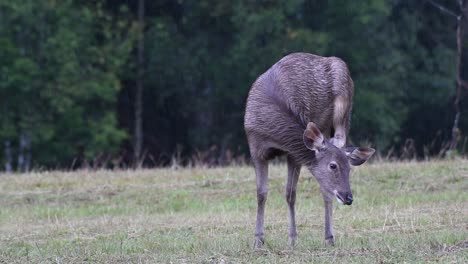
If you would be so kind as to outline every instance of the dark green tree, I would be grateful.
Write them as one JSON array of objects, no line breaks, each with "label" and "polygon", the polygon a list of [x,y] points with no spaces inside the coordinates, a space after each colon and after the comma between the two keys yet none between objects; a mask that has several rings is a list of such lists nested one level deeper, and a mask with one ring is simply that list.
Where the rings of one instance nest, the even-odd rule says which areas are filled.
[{"label": "dark green tree", "polygon": [[3,51],[1,74],[3,81],[0,86],[1,102],[3,113],[0,127],[5,127],[2,131],[0,141],[12,141],[17,154],[21,155],[21,138],[27,138],[29,155],[32,155],[34,164],[48,166],[70,166],[73,159],[91,160],[101,155],[116,153],[126,135],[123,131],[117,128],[115,109],[117,94],[120,88],[119,77],[120,68],[127,57],[133,41],[129,37],[128,23],[122,20],[116,21],[105,12],[99,2],[88,5],[78,5],[75,1],[67,0],[58,2],[52,1],[41,3],[34,1],[23,1],[19,2],[5,1],[0,2],[1,21],[0,36]]}]

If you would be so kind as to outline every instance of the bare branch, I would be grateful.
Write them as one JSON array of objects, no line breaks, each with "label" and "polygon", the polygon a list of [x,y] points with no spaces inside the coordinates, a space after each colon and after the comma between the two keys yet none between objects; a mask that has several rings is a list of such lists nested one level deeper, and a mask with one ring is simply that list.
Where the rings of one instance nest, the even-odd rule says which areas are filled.
[{"label": "bare branch", "polygon": [[456,17],[458,19],[459,19],[459,15],[456,14],[456,13],[441,5],[432,0],[427,0],[428,2],[434,6],[439,9],[443,12],[449,15]]}]

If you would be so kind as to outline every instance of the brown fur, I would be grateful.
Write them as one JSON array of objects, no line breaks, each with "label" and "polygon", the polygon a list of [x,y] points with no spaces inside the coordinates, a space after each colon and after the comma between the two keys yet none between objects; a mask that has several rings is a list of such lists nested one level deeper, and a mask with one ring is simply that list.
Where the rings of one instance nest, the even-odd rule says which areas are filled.
[{"label": "brown fur", "polygon": [[334,243],[332,216],[332,203],[334,195],[340,202],[350,205],[353,200],[349,180],[350,165],[360,165],[374,153],[374,149],[362,148],[343,149],[349,129],[349,125],[354,87],[346,64],[338,58],[334,57],[327,58],[305,53],[293,53],[281,59],[257,79],[252,86],[247,101],[244,124],[256,173],[257,193],[257,218],[255,232],[255,247],[262,247],[264,240],[264,210],[267,197],[268,161],[278,155],[287,154],[288,174],[285,196],[289,206],[290,225],[289,230],[290,245],[294,245],[297,236],[294,209],[297,183],[301,166],[305,164],[319,182],[325,205],[325,239],[327,246]]},{"label": "brown fur", "polygon": [[294,53],[283,58],[258,78],[251,88],[247,101],[244,127],[249,141],[252,158],[269,159],[275,157],[269,153],[289,153],[298,161],[307,162],[310,155],[303,143],[302,138],[304,130],[309,122],[314,122],[324,134],[328,138],[332,137],[333,132],[340,128],[345,135],[339,135],[346,138],[349,128],[349,123],[353,93],[353,83],[346,65],[341,59],[334,57],[327,58],[305,53]]}]

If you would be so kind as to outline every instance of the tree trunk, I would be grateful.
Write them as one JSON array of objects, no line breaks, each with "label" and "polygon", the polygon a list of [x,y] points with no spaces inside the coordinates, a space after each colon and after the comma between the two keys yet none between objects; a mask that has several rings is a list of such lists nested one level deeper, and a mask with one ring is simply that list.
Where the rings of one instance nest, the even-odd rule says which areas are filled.
[{"label": "tree trunk", "polygon": [[18,160],[17,169],[22,172],[28,172],[30,167],[31,156],[30,149],[30,136],[26,133],[22,132],[20,136],[19,147],[18,156]]},{"label": "tree trunk", "polygon": [[464,36],[465,26],[466,13],[468,12],[468,0],[459,0],[460,13],[457,17],[457,49],[456,66],[457,70],[456,83],[456,91],[454,104],[455,112],[455,116],[452,129],[452,136],[450,144],[450,150],[454,150],[457,146],[460,138],[459,123],[460,115],[461,111],[460,106],[460,102],[463,85],[462,73],[461,69],[462,51],[462,41]]},{"label": "tree trunk", "polygon": [[11,173],[12,171],[12,157],[11,144],[9,140],[7,140],[4,142],[5,162],[5,170],[7,173]]},{"label": "tree trunk", "polygon": [[143,109],[143,86],[144,64],[144,0],[139,0],[138,7],[138,18],[139,28],[138,37],[137,60],[137,73],[136,86],[135,109],[135,124],[134,147],[134,161],[136,166],[139,167],[141,166],[141,158],[143,139],[143,131],[142,127],[143,123],[142,117]]}]

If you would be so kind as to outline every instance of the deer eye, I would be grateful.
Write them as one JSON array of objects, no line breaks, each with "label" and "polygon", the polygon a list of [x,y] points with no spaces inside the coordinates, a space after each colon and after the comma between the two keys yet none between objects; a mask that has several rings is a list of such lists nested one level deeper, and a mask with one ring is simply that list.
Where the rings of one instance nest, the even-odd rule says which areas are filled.
[{"label": "deer eye", "polygon": [[337,164],[333,162],[332,161],[329,165],[330,169],[335,170],[337,169]]}]

